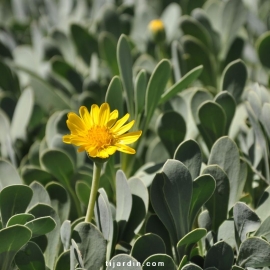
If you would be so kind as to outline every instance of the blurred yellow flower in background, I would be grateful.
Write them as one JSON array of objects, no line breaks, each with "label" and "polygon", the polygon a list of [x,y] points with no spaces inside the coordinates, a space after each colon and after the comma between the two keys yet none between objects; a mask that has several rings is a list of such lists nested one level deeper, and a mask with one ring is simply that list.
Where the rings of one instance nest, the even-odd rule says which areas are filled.
[{"label": "blurred yellow flower in background", "polygon": [[86,151],[90,157],[97,158],[107,158],[118,150],[119,151],[130,154],[135,154],[136,150],[126,145],[132,143],[138,140],[142,133],[142,131],[138,131],[126,133],[127,131],[131,129],[134,124],[134,120],[125,125],[130,116],[128,113],[123,117],[117,121],[118,117],[118,110],[110,111],[109,103],[104,103],[100,106],[93,104],[89,113],[88,109],[84,106],[81,106],[79,110],[80,116],[72,112],[68,114],[67,126],[71,132],[71,134],[63,136],[63,142],[69,144],[73,144],[79,147],[78,152]]},{"label": "blurred yellow flower in background", "polygon": [[150,22],[148,26],[149,30],[156,33],[156,32],[163,31],[164,31],[164,25],[162,21],[163,20],[158,19],[157,19],[150,21]]},{"label": "blurred yellow flower in background", "polygon": [[157,19],[150,21],[150,23],[148,25],[149,36],[151,39],[153,41],[157,43],[164,42],[166,38],[165,26],[164,25],[163,21],[159,19]]}]

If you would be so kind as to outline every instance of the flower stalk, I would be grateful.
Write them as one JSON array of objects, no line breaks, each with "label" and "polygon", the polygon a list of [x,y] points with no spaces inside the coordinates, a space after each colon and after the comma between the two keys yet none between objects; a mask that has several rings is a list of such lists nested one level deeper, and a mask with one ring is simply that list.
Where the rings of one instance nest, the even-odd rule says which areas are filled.
[{"label": "flower stalk", "polygon": [[102,163],[94,162],[94,166],[92,182],[91,191],[88,206],[86,215],[85,220],[85,222],[87,222],[91,223],[92,217],[93,217],[94,209],[97,193],[99,187],[99,183],[102,166]]},{"label": "flower stalk", "polygon": [[[73,112],[68,113],[67,125],[70,131],[70,134],[64,135],[62,139],[64,143],[72,144],[78,147],[78,152],[86,151],[89,158],[93,160],[94,166],[92,184],[85,222],[91,222],[93,216],[95,203],[97,194],[102,166],[104,162],[108,161],[109,157],[113,155],[117,151],[129,154],[135,154],[136,150],[128,146],[138,140],[142,133],[142,131],[127,132],[133,127],[135,120],[126,123],[130,116],[127,112],[123,117],[118,120],[119,111],[114,109],[112,112],[108,103],[103,103],[100,107],[96,104],[92,104],[90,112],[85,106],[81,106],[79,110],[79,115]],[[80,204],[76,204],[79,213]],[[75,195],[72,189],[70,194]]]}]

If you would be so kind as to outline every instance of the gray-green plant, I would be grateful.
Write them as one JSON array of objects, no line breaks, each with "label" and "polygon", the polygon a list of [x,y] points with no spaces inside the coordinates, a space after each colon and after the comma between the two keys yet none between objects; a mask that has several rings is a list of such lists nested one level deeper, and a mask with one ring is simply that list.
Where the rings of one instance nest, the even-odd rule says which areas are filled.
[{"label": "gray-green plant", "polygon": [[[216,0],[144,1],[75,0],[43,1],[14,0],[0,2],[0,225],[0,270],[116,269],[113,265],[131,262],[133,270],[146,269],[210,269],[226,270],[235,269],[270,269],[270,224],[269,195],[270,171],[269,166],[270,116],[270,54],[270,1],[231,0],[227,1]],[[95,223],[83,222],[90,192],[93,163],[82,153],[77,153],[75,146],[62,144],[62,136],[69,132],[66,126],[66,114],[84,105],[88,107],[108,101],[112,110],[116,108],[121,116],[128,112],[135,121],[134,130],[143,130],[142,138],[133,146],[137,152],[135,156],[113,155],[103,167],[95,209]],[[150,21],[158,18],[164,22],[166,39],[156,44],[150,37],[147,26]]]}]

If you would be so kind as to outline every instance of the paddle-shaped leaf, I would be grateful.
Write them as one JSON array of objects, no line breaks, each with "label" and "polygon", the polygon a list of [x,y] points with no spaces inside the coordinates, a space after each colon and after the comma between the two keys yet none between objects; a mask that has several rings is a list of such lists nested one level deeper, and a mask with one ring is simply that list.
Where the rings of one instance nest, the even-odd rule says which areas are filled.
[{"label": "paddle-shaped leaf", "polygon": [[20,177],[17,171],[13,165],[7,161],[2,159],[0,159],[0,191],[5,187],[9,185],[21,184],[22,182]]},{"label": "paddle-shaped leaf", "polygon": [[265,130],[268,136],[268,137],[270,141],[270,120],[268,116],[270,115],[270,104],[268,103],[264,103],[262,109],[261,108],[260,122],[262,123]]},{"label": "paddle-shaped leaf", "polygon": [[78,53],[82,58],[86,64],[87,65],[89,65],[92,54],[98,51],[97,41],[96,40],[94,36],[88,32],[88,31],[78,24],[73,24],[70,26],[70,30],[73,41],[76,47]]},{"label": "paddle-shaped leaf", "polygon": [[223,137],[216,141],[211,150],[209,159],[208,164],[216,164],[220,166],[224,171],[227,175],[230,182],[230,190],[229,205],[229,209],[238,201],[242,193],[246,179],[241,176],[241,166],[239,156],[239,151],[237,146],[233,140],[228,137]]},{"label": "paddle-shaped leaf", "polygon": [[181,27],[185,35],[189,35],[194,37],[201,41],[206,47],[211,47],[211,39],[210,35],[202,25],[198,22],[192,18],[188,16],[183,16],[181,19],[180,23],[180,27]]},{"label": "paddle-shaped leaf", "polygon": [[237,240],[240,239],[241,243],[242,242],[247,238],[247,234],[254,231],[258,229],[261,224],[261,222],[259,218],[254,211],[253,211],[245,204],[241,202],[237,202],[239,203],[236,203],[233,209],[233,214],[235,226],[236,231],[238,235]]},{"label": "paddle-shaped leaf", "polygon": [[[2,158],[9,158],[14,165],[16,166],[16,162],[15,153],[12,144],[11,136],[10,131],[10,122],[7,115],[0,109],[0,123],[1,127],[0,132],[0,149]],[[1,174],[0,177],[0,190],[2,185],[1,182]],[[0,159],[0,164],[2,161],[2,159]]]},{"label": "paddle-shaped leaf", "polygon": [[53,230],[56,226],[56,224],[54,220],[50,217],[41,217],[28,222],[24,225],[27,227],[32,231],[32,236],[33,238],[42,235],[46,234]]},{"label": "paddle-shaped leaf", "polygon": [[26,88],[22,93],[18,101],[12,118],[11,127],[11,137],[13,142],[14,142],[18,139],[20,139],[24,141],[26,141],[27,137],[27,129],[32,113],[34,105],[34,96],[33,92],[30,88]]},{"label": "paddle-shaped leaf", "polygon": [[203,104],[206,100],[207,101],[212,99],[212,95],[207,91],[203,89],[198,89],[193,95],[191,99],[191,109],[192,115],[194,119],[196,124],[198,125],[200,122],[199,116],[198,113],[198,109],[202,103]]},{"label": "paddle-shaped leaf", "polygon": [[225,134],[228,134],[231,122],[232,122],[236,109],[236,105],[235,101],[233,97],[230,93],[226,91],[222,91],[222,92],[218,94],[215,98],[215,102],[219,104],[223,109],[225,113],[226,117],[226,123],[225,130]]},{"label": "paddle-shaped leaf", "polygon": [[151,215],[147,220],[145,229],[146,233],[153,233],[161,237],[161,238],[164,242],[166,247],[166,254],[172,256],[172,246],[170,241],[170,237],[168,231],[161,221],[158,217],[157,215]]},{"label": "paddle-shaped leaf", "polygon": [[59,94],[56,89],[51,86],[48,82],[39,77],[33,73],[27,70],[22,69],[31,75],[31,86],[33,89],[36,103],[46,112],[48,113],[52,111],[53,110],[59,110],[70,109],[70,106],[67,99],[62,95]]},{"label": "paddle-shaped leaf", "polygon": [[107,32],[101,32],[98,42],[99,42],[99,49],[102,56],[105,60],[111,71],[112,75],[119,75],[119,68],[118,68],[116,52],[117,44],[116,40],[114,36]]},{"label": "paddle-shaped leaf", "polygon": [[132,207],[129,219],[126,225],[125,232],[124,237],[123,235],[123,240],[129,243],[140,230],[143,225],[143,222],[146,216],[148,208],[149,202],[149,198],[148,191],[146,187],[140,179],[136,177],[133,177],[128,180],[128,184],[130,188],[132,197]]},{"label": "paddle-shaped leaf", "polygon": [[165,245],[162,239],[157,235],[151,233],[143,235],[138,238],[137,238],[133,245],[131,252],[132,257],[133,257],[138,261],[142,263],[145,260],[150,256],[157,254],[167,253],[166,252],[166,250]]},{"label": "paddle-shaped leaf", "polygon": [[55,58],[54,57],[51,65],[52,65],[52,70],[57,74],[66,80],[72,85],[74,89],[73,91],[76,92],[81,93],[82,91],[83,81],[81,75],[69,64],[59,57]]},{"label": "paddle-shaped leaf", "polygon": [[90,223],[82,222],[75,226],[72,235],[72,237],[78,246],[78,248],[83,259],[84,267],[87,269],[99,269],[103,264],[105,259],[106,249],[106,242],[103,236],[99,230],[93,225]]},{"label": "paddle-shaped leaf", "polygon": [[164,193],[167,206],[169,209],[175,224],[177,232],[178,239],[181,239],[189,230],[189,220],[188,222],[190,205],[192,197],[192,191],[193,189],[191,176],[187,168],[180,161],[174,160],[169,159],[164,165],[162,171],[165,177]]},{"label": "paddle-shaped leaf", "polygon": [[194,230],[185,235],[177,244],[177,250],[180,258],[181,258],[185,255],[187,255],[189,259],[190,258],[190,254],[192,249],[194,245],[204,237],[207,233],[206,229],[198,228]]},{"label": "paddle-shaped leaf", "polygon": [[[222,42],[225,46],[223,47],[223,51],[226,52],[231,44],[231,43],[235,37],[240,28],[245,22],[247,18],[247,11],[242,1],[243,0],[235,0],[231,1],[227,1],[223,7],[222,10],[221,19],[222,33],[221,31],[222,37]],[[220,13],[216,15],[219,16]]]},{"label": "paddle-shaped leaf", "polygon": [[71,222],[68,220],[67,220],[63,222],[61,226],[60,233],[61,240],[65,251],[66,251],[70,248],[71,232]]},{"label": "paddle-shaped leaf", "polygon": [[224,111],[222,107],[218,104],[214,102],[210,101],[207,101],[201,105],[198,109],[198,115],[200,122],[198,126],[199,129],[209,149],[210,149],[217,139],[224,135],[225,135],[225,130],[227,121],[225,112]]},{"label": "paddle-shaped leaf", "polygon": [[113,244],[114,230],[114,225],[112,211],[111,206],[109,202],[108,197],[104,189],[100,188],[102,189],[99,189],[99,195],[97,203],[95,206],[95,214],[97,226],[99,228],[107,242],[107,247],[106,260],[109,260],[111,257],[112,248]]},{"label": "paddle-shaped leaf", "polygon": [[118,41],[117,48],[117,59],[121,77],[123,84],[125,93],[125,97],[127,101],[127,105],[129,113],[131,114],[131,118],[134,118],[134,89],[132,71],[132,60],[130,48],[127,36],[126,36],[122,34],[119,39]]},{"label": "paddle-shaped leaf", "polygon": [[192,226],[195,219],[199,211],[203,206],[211,197],[214,192],[216,187],[216,183],[214,178],[210,175],[201,175],[193,181],[193,190],[190,208],[189,213],[189,221],[190,227]]},{"label": "paddle-shaped leaf", "polygon": [[123,99],[122,86],[120,78],[117,76],[115,76],[111,81],[108,87],[105,98],[105,101],[109,103],[111,111],[116,110],[114,109],[118,110],[119,114],[119,117],[123,117],[124,116],[123,109]]},{"label": "paddle-shaped leaf", "polygon": [[30,240],[31,236],[31,231],[27,227],[20,225],[16,225],[0,230],[0,243],[1,241],[0,250],[0,269],[10,269],[11,265],[12,262],[17,252]]},{"label": "paddle-shaped leaf", "polygon": [[51,201],[48,193],[46,190],[39,182],[35,181],[31,183],[29,187],[33,190],[33,195],[31,200],[28,206],[28,209],[32,208],[32,207],[38,203],[42,203],[50,205],[51,203]]},{"label": "paddle-shaped leaf", "polygon": [[51,268],[53,267],[57,258],[54,254],[58,254],[60,247],[60,221],[59,217],[54,209],[50,206],[45,204],[41,204],[39,203],[32,207],[29,211],[30,214],[34,215],[36,219],[49,216],[55,221],[56,225],[56,227],[50,232],[46,235],[48,240],[48,244],[46,250],[44,254],[46,265],[50,267]]},{"label": "paddle-shaped leaf", "polygon": [[[63,252],[58,258],[56,262],[55,270],[71,269],[73,270],[75,267],[75,265],[70,266],[71,262],[70,257],[70,250]],[[74,268],[71,268],[72,267]]]},{"label": "paddle-shaped leaf", "polygon": [[270,216],[268,217],[264,220],[260,226],[254,234],[254,236],[263,237],[269,242],[270,242]]},{"label": "paddle-shaped leaf", "polygon": [[69,186],[69,179],[72,175],[74,171],[74,167],[72,162],[68,155],[63,152],[64,151],[56,150],[51,150],[49,149],[44,151],[41,157],[41,163],[44,168],[50,173],[56,177],[65,187]]},{"label": "paddle-shaped leaf", "polygon": [[189,170],[193,180],[199,175],[201,166],[202,158],[202,156],[200,148],[197,142],[193,140],[186,140],[179,145],[175,151],[174,155],[174,159],[181,161],[188,169]]},{"label": "paddle-shaped leaf", "polygon": [[10,217],[11,217],[15,214],[24,213],[28,205],[31,200],[33,193],[33,191],[28,186],[22,185],[11,185],[13,186],[8,186],[3,189],[0,194],[0,206],[2,222],[4,226],[5,226]]},{"label": "paddle-shaped leaf", "polygon": [[242,95],[247,78],[247,70],[246,66],[242,60],[236,60],[227,65],[223,72],[221,82],[221,90],[225,90],[229,92],[233,97],[237,103],[239,102]]},{"label": "paddle-shaped leaf", "polygon": [[23,248],[19,250],[15,257],[15,262],[17,266],[18,266],[20,270],[29,270],[27,269],[36,270],[46,270],[45,260],[41,250],[37,244],[33,242],[28,242]]},{"label": "paddle-shaped leaf", "polygon": [[175,245],[177,242],[177,236],[175,224],[171,214],[170,213],[167,205],[165,193],[164,195],[164,189],[165,181],[169,181],[165,178],[163,173],[157,173],[153,180],[151,187],[150,195],[152,206],[155,212],[168,231],[170,236],[170,239],[174,240]]},{"label": "paddle-shaped leaf", "polygon": [[261,62],[265,67],[270,68],[269,51],[268,49],[270,44],[270,31],[267,32],[261,35],[257,41],[256,45],[259,58]]},{"label": "paddle-shaped leaf", "polygon": [[189,57],[187,59],[186,58],[189,69],[195,68],[199,64],[203,65],[204,68],[200,75],[199,79],[206,85],[212,86],[216,87],[216,75],[215,64],[213,56],[209,51],[207,47],[199,40],[198,39],[191,36],[183,36],[182,40],[184,51]]},{"label": "paddle-shaped leaf", "polygon": [[270,200],[270,187],[268,187],[263,193],[259,201],[256,211],[255,211],[258,216],[259,216],[261,220],[265,220],[270,214],[270,210],[269,206]]},{"label": "paddle-shaped leaf", "polygon": [[239,252],[238,260],[237,261],[239,266],[244,267],[251,267],[256,268],[260,267],[269,266],[270,264],[270,244],[266,241],[260,238],[256,237],[250,237],[243,242],[240,247]]},{"label": "paddle-shaped leaf", "polygon": [[23,213],[21,214],[17,214],[12,216],[8,221],[6,226],[9,227],[15,225],[23,225],[28,222],[34,219],[35,218],[34,216],[30,214]]},{"label": "paddle-shaped leaf", "polygon": [[20,93],[20,88],[19,81],[17,75],[4,61],[0,61],[0,71],[1,75],[0,88],[4,90],[5,91],[9,91],[12,89],[13,92],[14,90],[14,93]]},{"label": "paddle-shaped leaf", "polygon": [[172,111],[168,111],[158,117],[157,122],[157,132],[162,142],[168,151],[171,157],[172,157],[174,153],[177,146],[184,140],[186,133],[186,125],[185,121],[181,115],[176,112]]},{"label": "paddle-shaped leaf", "polygon": [[231,270],[232,264],[233,266],[234,254],[232,248],[226,242],[222,241],[220,241],[213,245],[208,252],[205,259],[204,266],[205,268],[210,267],[215,267],[220,270]]},{"label": "paddle-shaped leaf", "polygon": [[160,101],[161,96],[163,93],[166,86],[168,80],[171,74],[171,66],[169,61],[165,59],[161,61],[160,61],[158,65],[156,67],[151,76],[147,86],[145,102],[146,126],[147,127],[153,115],[156,108]]},{"label": "paddle-shaped leaf", "polygon": [[50,197],[51,201],[51,205],[58,215],[60,219],[61,223],[68,219],[70,211],[71,204],[69,195],[67,191],[63,186],[58,183],[54,182],[50,182],[46,187],[46,189]]},{"label": "paddle-shaped leaf", "polygon": [[117,204],[116,211],[116,221],[118,222],[119,226],[120,233],[121,235],[124,231],[125,227],[130,215],[132,207],[132,196],[130,190],[125,174],[120,170],[118,170],[116,176],[116,206]]},{"label": "paddle-shaped leaf", "polygon": [[27,165],[23,167],[21,172],[22,178],[27,185],[29,185],[34,181],[38,179],[39,183],[45,185],[49,182],[55,179],[51,174],[44,170],[43,170],[36,166],[31,165]]},{"label": "paddle-shaped leaf", "polygon": [[147,83],[147,79],[146,72],[145,70],[141,70],[138,74],[135,81],[135,114],[137,118],[139,113],[141,113],[144,107],[146,93]]},{"label": "paddle-shaped leaf", "polygon": [[206,208],[208,209],[212,222],[212,231],[217,232],[220,225],[227,217],[229,198],[230,190],[230,186],[228,178],[224,171],[218,166],[216,165],[211,165],[206,167],[203,171],[204,174],[209,174],[214,178],[216,183],[216,187],[215,191],[212,196],[206,203]]}]

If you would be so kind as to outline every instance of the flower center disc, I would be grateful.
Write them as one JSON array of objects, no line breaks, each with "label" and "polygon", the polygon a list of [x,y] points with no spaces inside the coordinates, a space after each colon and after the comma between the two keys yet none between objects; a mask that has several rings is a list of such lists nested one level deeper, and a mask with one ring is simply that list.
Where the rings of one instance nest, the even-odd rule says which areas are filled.
[{"label": "flower center disc", "polygon": [[113,136],[107,127],[106,127],[94,126],[96,127],[92,127],[88,132],[88,135],[89,141],[92,145],[98,148],[104,148],[104,147],[112,145],[113,141]]}]

